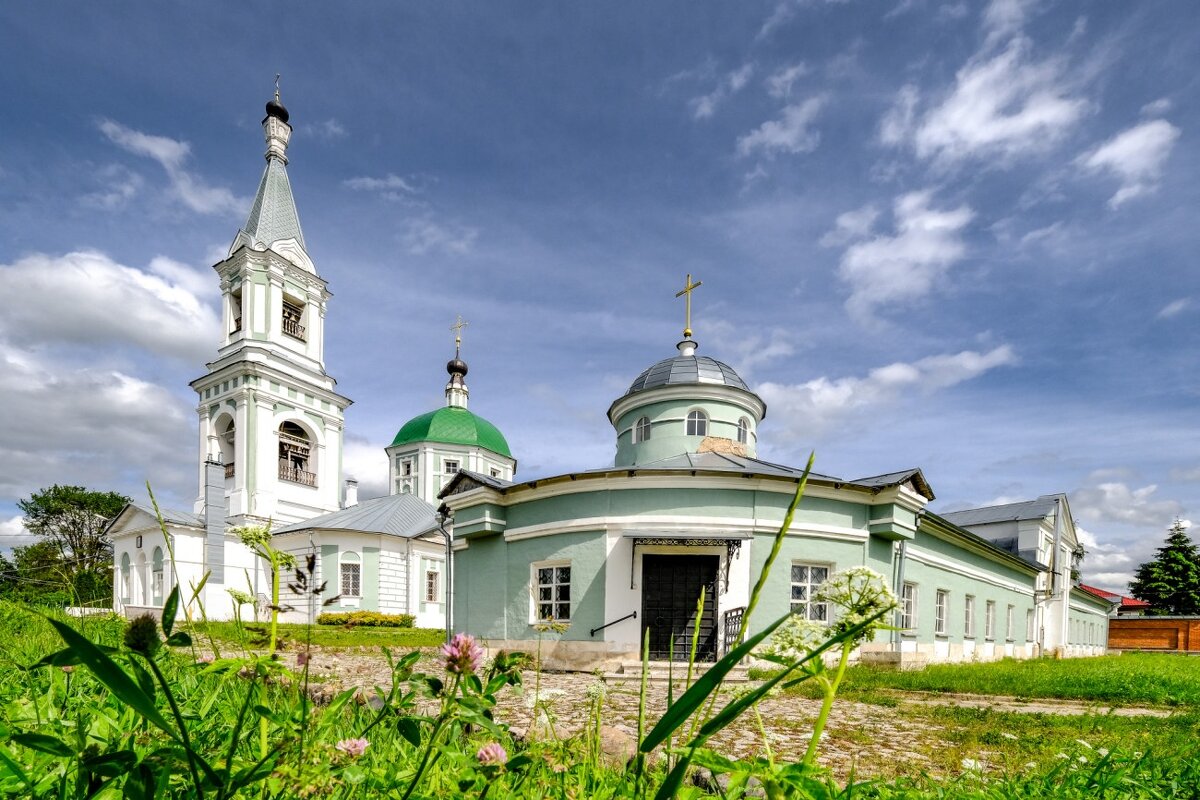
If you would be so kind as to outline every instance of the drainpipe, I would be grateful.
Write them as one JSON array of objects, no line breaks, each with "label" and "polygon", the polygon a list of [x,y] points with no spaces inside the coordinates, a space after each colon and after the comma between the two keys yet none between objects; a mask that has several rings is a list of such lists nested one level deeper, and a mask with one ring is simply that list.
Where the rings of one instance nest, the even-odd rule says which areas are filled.
[{"label": "drainpipe", "polygon": [[901,625],[903,613],[903,599],[904,573],[907,545],[907,540],[901,540],[898,547],[896,568],[895,572],[896,576],[894,584],[896,596],[900,603],[894,614],[894,628],[892,632],[892,642],[896,652],[900,652],[902,648],[902,640]]},{"label": "drainpipe", "polygon": [[[1053,554],[1051,560],[1051,598],[1059,598],[1062,594],[1062,583],[1060,573],[1060,551],[1062,532],[1062,510],[1061,496],[1055,499],[1056,504],[1053,543]],[[1056,627],[1058,631],[1055,647],[1056,650],[1063,648],[1066,644],[1067,636],[1067,626],[1066,613],[1057,613]],[[1064,601],[1062,607],[1065,611],[1069,606],[1069,602]]]},{"label": "drainpipe", "polygon": [[445,524],[452,519],[448,514],[439,511],[436,516],[437,526],[445,541],[446,563],[446,591],[445,610],[446,641],[449,645],[453,634],[452,610],[453,592],[453,563],[452,534],[446,530]]}]

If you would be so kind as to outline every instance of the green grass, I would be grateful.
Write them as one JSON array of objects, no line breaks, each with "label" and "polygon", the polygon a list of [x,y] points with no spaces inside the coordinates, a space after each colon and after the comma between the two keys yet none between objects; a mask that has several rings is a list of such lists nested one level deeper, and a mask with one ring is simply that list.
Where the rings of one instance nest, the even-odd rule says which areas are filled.
[{"label": "green grass", "polygon": [[[412,649],[437,646],[445,642],[445,631],[440,629],[406,628],[381,628],[314,625],[310,627],[302,624],[279,624],[279,636],[284,643],[285,649],[292,650],[303,647],[310,637],[312,645],[324,648],[348,648],[363,647],[375,649],[381,647]],[[194,623],[190,628],[197,642],[204,643],[210,635],[220,643],[241,643],[241,635],[235,623],[231,622]],[[267,623],[247,623],[246,628],[254,634],[267,631]]]},{"label": "green grass", "polygon": [[[843,684],[842,697],[858,699],[862,696],[878,696],[880,690],[922,691],[1014,696],[1026,698],[1053,698],[1122,705],[1200,706],[1200,658],[1169,654],[1125,654],[1092,658],[1017,660],[1008,659],[991,663],[931,665],[920,671],[895,671],[860,665],[850,669]],[[798,689],[801,694],[809,694],[803,683]]]}]

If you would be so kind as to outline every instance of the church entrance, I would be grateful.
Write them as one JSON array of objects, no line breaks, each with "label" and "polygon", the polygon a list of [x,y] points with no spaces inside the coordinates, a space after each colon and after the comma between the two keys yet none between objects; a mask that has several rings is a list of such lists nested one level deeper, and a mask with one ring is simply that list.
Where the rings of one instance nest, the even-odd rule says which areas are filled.
[{"label": "church entrance", "polygon": [[[649,630],[649,658],[655,660],[688,661],[694,630],[699,629],[696,661],[715,661],[718,649],[716,600],[719,557],[715,555],[678,555],[644,554],[642,558],[642,636]],[[702,587],[706,596],[699,616],[696,610]]]}]

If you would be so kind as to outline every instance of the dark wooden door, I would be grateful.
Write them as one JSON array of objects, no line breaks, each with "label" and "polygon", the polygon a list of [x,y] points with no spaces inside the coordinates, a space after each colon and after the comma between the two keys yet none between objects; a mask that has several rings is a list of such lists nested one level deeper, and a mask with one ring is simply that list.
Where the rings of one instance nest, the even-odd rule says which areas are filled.
[{"label": "dark wooden door", "polygon": [[[642,635],[649,630],[649,653],[652,660],[686,661],[689,657],[693,634],[698,625],[700,631],[697,652],[697,661],[714,661],[717,653],[716,596],[719,557],[706,555],[668,555],[644,554],[642,560]],[[705,591],[704,605],[699,615],[696,610],[702,587]]]}]

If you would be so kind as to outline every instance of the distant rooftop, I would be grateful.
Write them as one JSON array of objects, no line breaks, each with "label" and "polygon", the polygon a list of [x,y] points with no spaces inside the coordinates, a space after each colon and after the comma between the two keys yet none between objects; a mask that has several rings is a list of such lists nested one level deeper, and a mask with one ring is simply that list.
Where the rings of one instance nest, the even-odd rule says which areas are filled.
[{"label": "distant rooftop", "polygon": [[413,494],[397,494],[366,500],[354,506],[334,512],[305,520],[274,530],[275,534],[291,533],[306,530],[339,530],[369,533],[382,533],[403,538],[412,538],[431,531],[437,526],[436,509]]}]

